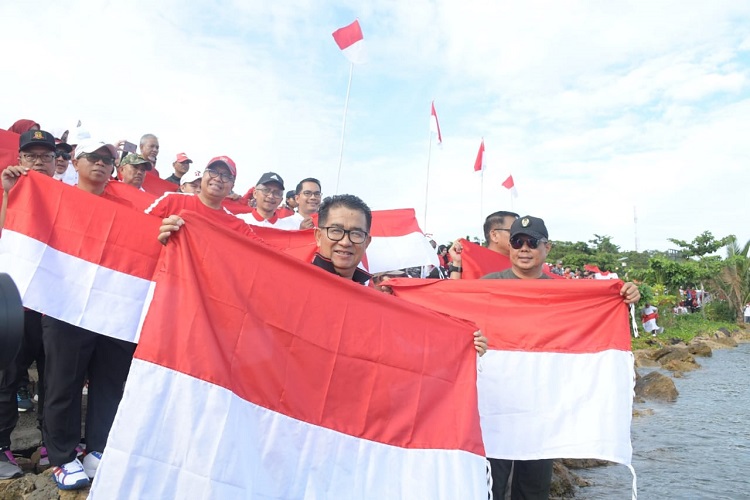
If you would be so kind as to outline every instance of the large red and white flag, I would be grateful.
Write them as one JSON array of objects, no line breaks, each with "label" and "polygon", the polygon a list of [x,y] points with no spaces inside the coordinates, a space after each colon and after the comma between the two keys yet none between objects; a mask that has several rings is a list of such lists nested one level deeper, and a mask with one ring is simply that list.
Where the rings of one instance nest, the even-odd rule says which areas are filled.
[{"label": "large red and white flag", "polygon": [[489,350],[481,359],[478,377],[479,404],[484,442],[488,457],[524,460],[565,457],[574,458],[598,458],[629,465],[632,457],[630,438],[634,376],[627,308],[619,294],[622,281],[528,280],[397,280],[389,281],[397,297],[459,317],[474,321],[488,338]]},{"label": "large red and white flag", "polygon": [[[152,287],[151,279],[161,248],[156,238],[160,224],[158,219],[32,171],[20,179],[10,193],[7,216],[0,240],[0,272],[8,273],[16,283],[25,307],[101,334],[129,341],[135,341],[142,314]],[[131,191],[138,192],[130,186],[123,186]]]},{"label": "large red and white flag", "polygon": [[511,195],[515,198],[519,197],[516,189],[512,175],[509,175],[506,179],[502,184],[502,186],[511,191]]},{"label": "large red and white flag", "polygon": [[437,142],[438,146],[442,144],[442,139],[441,130],[439,124],[438,118],[434,104],[433,100],[431,104],[430,129],[432,133],[436,134]]},{"label": "large red and white flag", "polygon": [[482,139],[477,155],[474,166],[474,171],[482,171],[486,168],[485,157],[485,147],[483,139]]},{"label": "large red and white flag", "polygon": [[354,22],[333,32],[332,35],[336,43],[344,55],[351,63],[358,64],[364,62],[365,57],[364,52],[364,45],[363,34],[358,20],[355,20]]},{"label": "large red and white flag", "polygon": [[[92,499],[156,498],[484,498],[487,493],[485,461],[476,400],[476,358],[472,341],[475,325],[397,299],[346,280],[212,224],[196,214],[182,212],[186,223],[167,245],[155,277],[156,287],[124,392],[91,493]],[[278,300],[288,295],[289,285],[296,290],[291,300]]]}]

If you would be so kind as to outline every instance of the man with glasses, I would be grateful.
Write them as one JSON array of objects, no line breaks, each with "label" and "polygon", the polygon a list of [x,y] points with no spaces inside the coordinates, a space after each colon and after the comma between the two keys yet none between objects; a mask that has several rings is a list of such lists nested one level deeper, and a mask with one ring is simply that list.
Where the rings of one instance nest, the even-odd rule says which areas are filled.
[{"label": "man with glasses", "polygon": [[[551,247],[547,229],[543,220],[532,216],[524,216],[514,221],[510,227],[509,238],[511,268],[486,275],[481,279],[552,279],[542,270]],[[510,460],[489,458],[493,484],[492,488],[493,498],[505,498],[505,490],[512,470],[511,499],[548,499],[552,472],[552,459],[532,460]],[[625,283],[620,291],[626,304],[635,303],[641,298],[637,288],[633,283]]]},{"label": "man with glasses", "polygon": [[55,153],[56,157],[55,162],[55,170],[53,176],[56,180],[62,180],[70,164],[72,148],[69,144],[62,142],[56,140],[56,149]]},{"label": "man with glasses", "polygon": [[[487,248],[505,257],[497,261],[501,269],[507,266],[510,249],[510,228],[513,223],[519,217],[518,213],[506,211],[498,211],[486,217],[483,228],[485,239],[487,242]],[[451,258],[451,265],[448,267],[450,279],[460,279],[462,275],[462,258],[461,253],[463,249],[460,239],[454,242],[449,251]]]},{"label": "man with glasses", "polygon": [[322,195],[320,181],[314,178],[306,178],[298,183],[295,190],[295,201],[297,204],[297,211],[294,215],[280,220],[275,227],[281,229],[298,230],[311,229],[315,227],[313,219],[313,215],[317,213],[321,203]]},{"label": "man with glasses", "polygon": [[213,220],[217,223],[255,239],[259,239],[253,230],[252,227],[223,207],[222,202],[232,191],[236,177],[236,166],[233,160],[227,156],[219,156],[210,160],[202,175],[200,189],[197,193],[180,192],[176,193],[166,193],[155,201],[153,205],[147,208],[144,212],[163,218],[158,239],[163,244],[167,244],[170,236],[184,224],[184,220],[177,215],[183,209],[194,211]]},{"label": "man with glasses", "polygon": [[256,201],[256,205],[250,213],[237,215],[248,224],[259,226],[272,227],[277,227],[277,224],[281,219],[278,214],[278,208],[284,196],[284,184],[281,176],[273,172],[266,172],[261,177],[257,183],[253,193],[253,197]]}]

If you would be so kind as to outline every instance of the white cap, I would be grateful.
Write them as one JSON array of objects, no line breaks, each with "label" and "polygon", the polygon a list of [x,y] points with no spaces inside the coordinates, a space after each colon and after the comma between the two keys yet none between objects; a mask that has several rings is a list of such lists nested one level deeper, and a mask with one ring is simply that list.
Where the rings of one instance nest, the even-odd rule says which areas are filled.
[{"label": "white cap", "polygon": [[88,153],[93,153],[102,147],[106,147],[109,151],[112,157],[115,158],[117,157],[117,150],[114,145],[108,144],[103,141],[92,139],[85,139],[77,144],[75,152],[75,159],[80,158],[81,155]]},{"label": "white cap", "polygon": [[191,170],[183,175],[180,181],[180,185],[186,184],[202,178],[202,172],[198,170]]}]

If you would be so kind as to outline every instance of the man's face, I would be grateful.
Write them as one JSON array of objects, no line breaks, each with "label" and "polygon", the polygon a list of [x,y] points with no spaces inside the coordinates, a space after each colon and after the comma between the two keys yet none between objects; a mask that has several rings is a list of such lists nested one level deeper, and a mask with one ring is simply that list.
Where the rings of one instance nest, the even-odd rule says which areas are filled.
[{"label": "man's face", "polygon": [[202,179],[197,179],[190,182],[186,182],[180,185],[180,192],[187,193],[199,194],[201,190]]},{"label": "man's face", "polygon": [[[349,234],[345,234],[341,241],[335,241],[328,237],[327,229],[315,228],[315,236],[317,245],[322,256],[331,260],[337,273],[342,276],[348,278],[352,277],[364,254],[371,241],[371,237],[368,233],[364,242],[355,244],[351,242]],[[335,227],[347,230],[367,231],[365,214],[360,211],[341,206],[330,209],[327,219],[324,223],[326,227]]]},{"label": "man's face", "polygon": [[299,195],[294,196],[298,204],[298,212],[304,216],[308,216],[317,212],[321,201],[321,187],[314,182],[307,181],[302,184],[302,189]]},{"label": "man's face", "polygon": [[141,188],[147,171],[147,164],[139,164],[135,165],[129,164],[118,166],[118,171],[123,182],[131,185],[137,188]]},{"label": "man's face", "polygon": [[190,167],[190,162],[178,162],[176,160],[173,164],[174,171],[178,174],[183,175],[187,173]]},{"label": "man's face", "polygon": [[93,153],[88,153],[81,155],[78,159],[73,160],[73,164],[79,176],[79,179],[84,179],[93,184],[106,184],[111,177],[114,167],[114,160],[107,147],[101,147]]},{"label": "man's face", "polygon": [[281,185],[275,182],[268,182],[270,183],[257,185],[252,196],[256,199],[256,206],[259,211],[266,213],[273,213],[278,206],[284,195],[283,189]]},{"label": "man's face", "polygon": [[54,173],[55,169],[55,153],[44,146],[35,145],[27,147],[24,151],[19,153],[19,164],[20,166],[29,168],[43,174],[51,177]]},{"label": "man's face", "polygon": [[541,240],[537,240],[537,248],[534,249],[530,248],[529,240],[535,238],[522,234],[518,234],[513,238],[523,243],[522,247],[518,249],[510,247],[510,259],[513,267],[531,274],[541,272],[547,256],[552,245],[548,242],[541,243]]},{"label": "man's face", "polygon": [[205,169],[201,181],[201,185],[200,194],[210,199],[217,200],[222,200],[229,195],[234,185],[234,179],[228,167],[222,163],[216,163]]},{"label": "man's face", "polygon": [[[66,151],[62,150],[56,150],[55,169],[55,174],[62,174],[66,171],[68,164],[70,156]],[[67,160],[65,157],[63,156],[67,156]]]},{"label": "man's face", "polygon": [[159,143],[157,139],[147,139],[142,146],[141,149],[142,156],[148,159],[153,163],[156,162],[159,151]]},{"label": "man's face", "polygon": [[295,196],[287,198],[286,202],[288,207],[292,209],[294,209],[298,207],[298,204],[295,199],[297,197]]},{"label": "man's face", "polygon": [[490,232],[490,237],[494,248],[502,254],[508,256],[511,250],[509,241],[510,239],[510,228],[514,220],[512,217],[505,217],[504,221],[500,224],[496,224],[494,228]]}]

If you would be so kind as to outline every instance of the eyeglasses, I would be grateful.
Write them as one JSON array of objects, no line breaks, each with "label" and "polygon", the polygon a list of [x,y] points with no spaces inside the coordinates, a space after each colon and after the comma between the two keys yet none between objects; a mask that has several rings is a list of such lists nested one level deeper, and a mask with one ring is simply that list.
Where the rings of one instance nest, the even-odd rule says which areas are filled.
[{"label": "eyeglasses", "polygon": [[110,156],[105,156],[95,153],[86,153],[81,156],[86,158],[89,162],[96,163],[100,161],[105,165],[109,166],[114,164],[115,159]]},{"label": "eyeglasses", "polygon": [[56,151],[55,155],[56,159],[58,157],[62,157],[65,161],[70,160],[71,156],[70,153],[69,153],[62,151]]},{"label": "eyeglasses", "polygon": [[263,196],[267,196],[270,195],[274,198],[281,198],[284,194],[284,192],[280,190],[275,190],[265,187],[256,187],[256,190],[260,192]]},{"label": "eyeglasses", "polygon": [[334,226],[330,226],[328,227],[321,227],[318,229],[325,229],[327,237],[333,241],[341,241],[347,233],[352,244],[363,244],[368,234],[366,231],[358,230],[359,229],[346,230],[342,228]]},{"label": "eyeglasses", "polygon": [[493,231],[502,231],[510,233],[510,229],[502,228],[494,228],[490,230]]},{"label": "eyeglasses", "polygon": [[205,171],[211,179],[221,178],[219,179],[223,182],[230,182],[235,180],[234,176],[228,173],[218,171],[212,168],[206,168]]},{"label": "eyeglasses", "polygon": [[312,197],[320,198],[322,195],[321,191],[312,191],[306,190],[301,192],[304,196],[309,198]]},{"label": "eyeglasses", "polygon": [[510,240],[510,244],[512,248],[517,250],[522,248],[525,242],[530,249],[536,249],[540,243],[547,243],[548,240],[529,237],[514,236]]},{"label": "eyeglasses", "polygon": [[52,163],[55,159],[55,155],[52,153],[35,154],[31,153],[22,153],[21,155],[24,160],[30,162],[35,162],[40,159],[44,163]]}]

